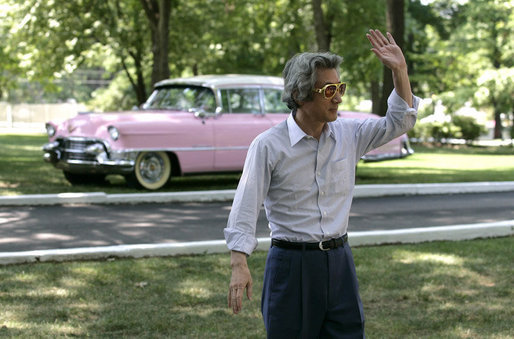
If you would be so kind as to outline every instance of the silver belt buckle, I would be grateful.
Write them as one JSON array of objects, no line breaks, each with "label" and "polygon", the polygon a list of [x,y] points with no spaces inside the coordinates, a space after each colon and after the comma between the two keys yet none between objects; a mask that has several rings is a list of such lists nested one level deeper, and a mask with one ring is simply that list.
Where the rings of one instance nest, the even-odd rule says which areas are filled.
[{"label": "silver belt buckle", "polygon": [[328,251],[331,249],[329,248],[324,248],[323,245],[323,241],[320,241],[319,243],[319,247],[321,251]]}]

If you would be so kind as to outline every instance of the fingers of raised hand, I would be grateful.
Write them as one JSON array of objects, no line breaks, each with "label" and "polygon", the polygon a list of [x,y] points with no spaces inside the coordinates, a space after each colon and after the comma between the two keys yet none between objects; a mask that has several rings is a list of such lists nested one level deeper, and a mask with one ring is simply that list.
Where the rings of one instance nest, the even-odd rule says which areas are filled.
[{"label": "fingers of raised hand", "polygon": [[387,35],[387,37],[390,43],[394,45],[396,45],[396,43],[392,35],[388,32],[386,33]]},{"label": "fingers of raised hand", "polygon": [[370,30],[368,34],[367,35],[368,39],[374,48],[382,48],[391,44],[394,45],[396,44],[393,37],[392,36],[389,32],[385,33],[387,34],[387,38],[383,35],[381,31],[377,30]]}]

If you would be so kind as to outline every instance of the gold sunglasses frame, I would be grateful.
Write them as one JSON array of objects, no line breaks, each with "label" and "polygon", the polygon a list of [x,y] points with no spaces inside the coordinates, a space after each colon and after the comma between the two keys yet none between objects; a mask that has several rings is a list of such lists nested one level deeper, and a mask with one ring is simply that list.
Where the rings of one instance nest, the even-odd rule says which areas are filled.
[{"label": "gold sunglasses frame", "polygon": [[[322,94],[325,99],[330,100],[339,92],[339,88],[342,86],[344,86],[344,91],[341,95],[343,97],[346,91],[346,83],[344,82],[339,82],[341,83],[328,84],[319,89],[313,89],[313,93],[314,92]],[[328,86],[336,86],[336,89],[334,93],[331,97],[327,97],[325,94],[325,91]]]}]

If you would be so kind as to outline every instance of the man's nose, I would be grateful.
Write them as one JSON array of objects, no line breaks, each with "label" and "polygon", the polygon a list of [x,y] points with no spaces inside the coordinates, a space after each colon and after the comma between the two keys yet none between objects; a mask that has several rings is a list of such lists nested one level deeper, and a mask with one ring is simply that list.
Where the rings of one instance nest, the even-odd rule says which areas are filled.
[{"label": "man's nose", "polygon": [[339,91],[336,91],[336,93],[332,99],[332,100],[334,103],[338,103],[338,104],[342,102],[342,96]]}]

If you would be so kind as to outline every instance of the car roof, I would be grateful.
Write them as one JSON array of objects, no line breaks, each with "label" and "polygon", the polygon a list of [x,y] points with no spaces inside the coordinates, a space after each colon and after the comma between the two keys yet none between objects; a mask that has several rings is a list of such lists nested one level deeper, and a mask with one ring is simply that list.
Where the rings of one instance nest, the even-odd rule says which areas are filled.
[{"label": "car roof", "polygon": [[277,86],[282,87],[283,85],[283,78],[274,76],[254,75],[232,74],[227,74],[225,75],[204,75],[189,77],[170,79],[161,81],[155,84],[155,87],[159,87],[178,84],[185,84],[209,87],[223,87],[257,85]]}]

